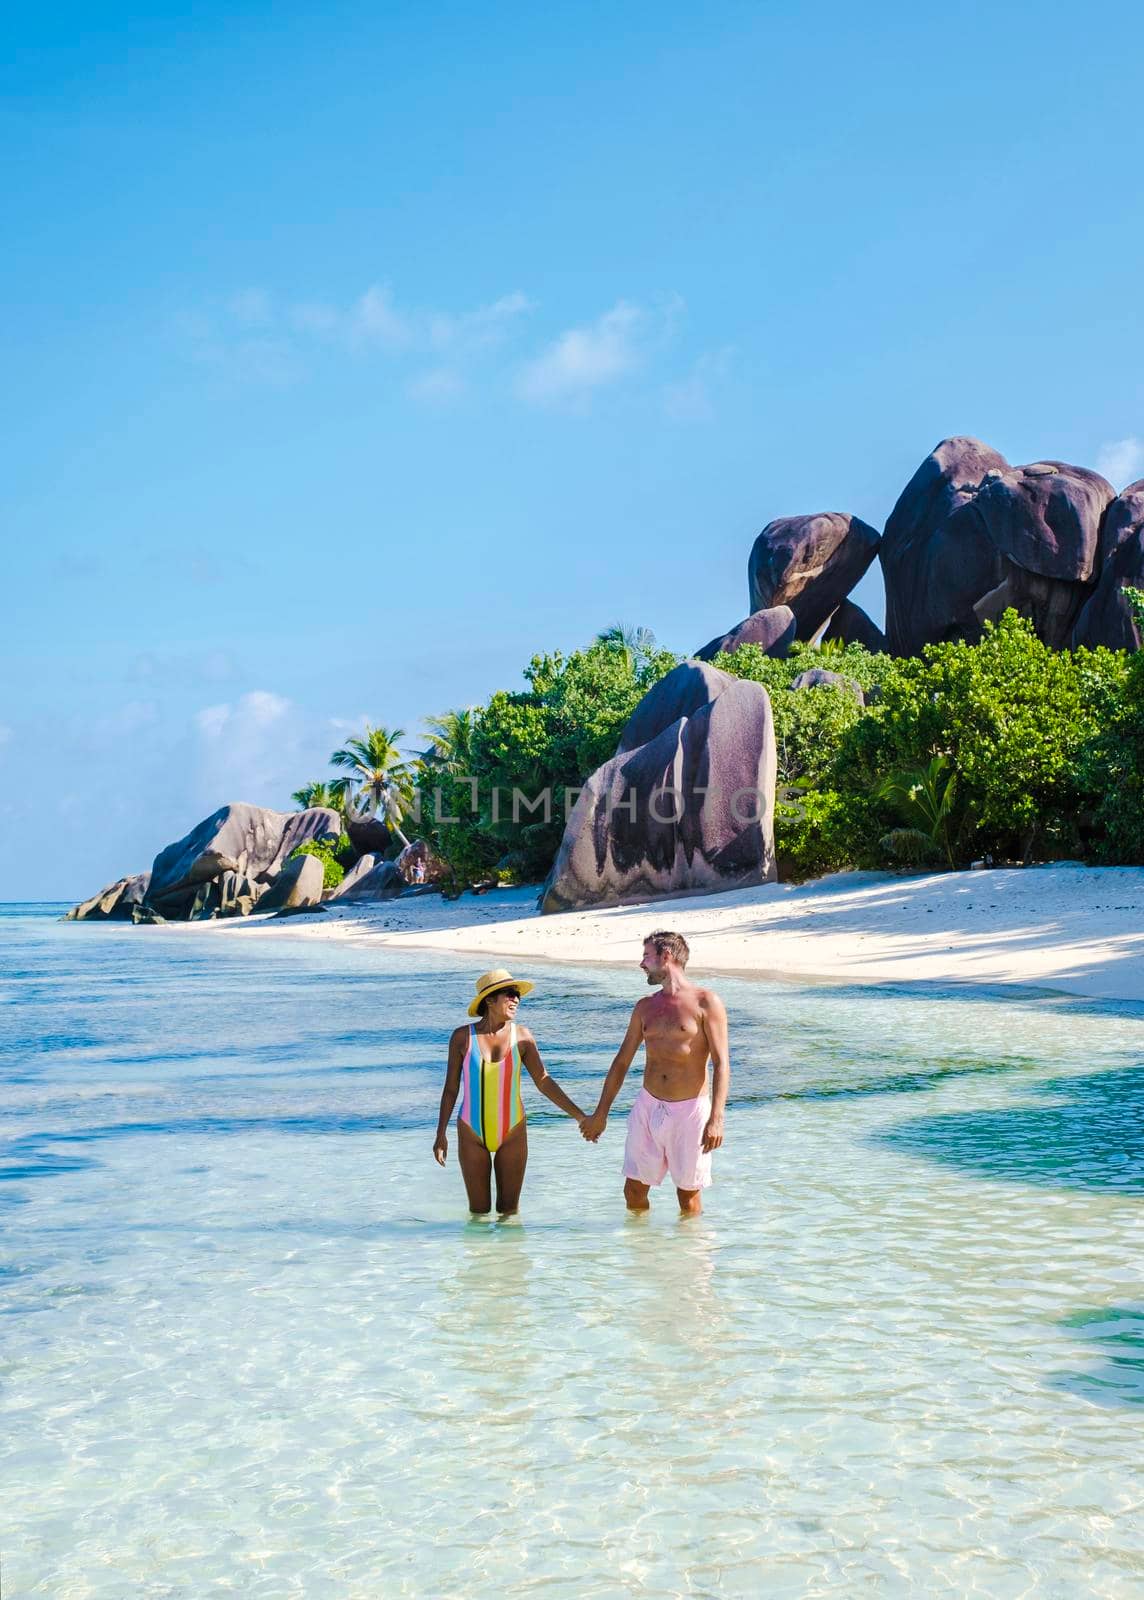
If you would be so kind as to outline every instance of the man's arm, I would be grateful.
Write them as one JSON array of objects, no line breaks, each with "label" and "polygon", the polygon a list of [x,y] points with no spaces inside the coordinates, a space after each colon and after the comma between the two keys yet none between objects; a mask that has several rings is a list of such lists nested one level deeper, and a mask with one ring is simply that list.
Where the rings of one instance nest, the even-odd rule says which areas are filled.
[{"label": "man's arm", "polygon": [[705,1152],[713,1151],[722,1145],[724,1133],[724,1117],[729,1088],[730,1068],[727,1018],[725,1008],[718,996],[709,991],[704,991],[703,1008],[704,1026],[712,1063],[712,1110],[705,1129],[702,1147]]},{"label": "man's arm", "polygon": [[642,1001],[634,1007],[624,1038],[605,1079],[595,1111],[580,1124],[583,1137],[595,1143],[604,1131],[610,1109],[621,1088],[643,1038]]},{"label": "man's arm", "polygon": [[448,1146],[447,1127],[460,1089],[461,1073],[464,1057],[467,1028],[463,1026],[456,1029],[450,1039],[445,1082],[441,1098],[438,1126],[432,1152],[438,1164],[445,1166]]},{"label": "man's arm", "polygon": [[537,1044],[531,1034],[519,1030],[520,1047],[522,1061],[538,1090],[551,1102],[579,1123],[583,1122],[585,1115],[547,1071],[540,1056]]}]

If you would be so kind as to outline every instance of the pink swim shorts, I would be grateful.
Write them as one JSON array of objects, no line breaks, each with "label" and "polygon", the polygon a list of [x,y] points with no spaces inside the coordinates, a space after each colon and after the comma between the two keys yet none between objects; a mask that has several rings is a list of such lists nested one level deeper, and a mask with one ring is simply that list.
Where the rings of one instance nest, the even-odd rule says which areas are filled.
[{"label": "pink swim shorts", "polygon": [[624,1176],[651,1186],[658,1186],[669,1172],[676,1189],[699,1190],[711,1185],[712,1155],[702,1149],[703,1134],[711,1113],[711,1102],[707,1095],[681,1101],[661,1101],[641,1087],[629,1114],[623,1169]]}]

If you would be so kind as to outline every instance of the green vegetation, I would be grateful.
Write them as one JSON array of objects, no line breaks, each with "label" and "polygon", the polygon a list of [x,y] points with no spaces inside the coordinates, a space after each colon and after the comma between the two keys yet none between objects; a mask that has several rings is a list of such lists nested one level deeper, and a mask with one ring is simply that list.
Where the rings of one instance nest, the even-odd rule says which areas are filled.
[{"label": "green vegetation", "polygon": [[[775,830],[781,877],[805,878],[848,867],[961,867],[982,856],[998,862],[1071,858],[1144,863],[1144,655],[1104,650],[1055,651],[1039,642],[1029,622],[1010,610],[997,624],[986,624],[980,642],[933,645],[911,659],[871,654],[858,645],[795,646],[787,660],[772,659],[751,645],[716,660],[718,668],[765,685],[773,707],[778,755]],[[377,815],[403,845],[405,816],[449,865],[454,890],[479,882],[536,882],[548,873],[563,833],[567,807],[586,778],[613,755],[621,729],[644,694],[678,662],[647,630],[616,624],[580,651],[536,655],[525,670],[522,689],[496,691],[484,706],[459,708],[427,721],[425,752],[413,759],[400,751],[403,730],[370,726],[331,757],[339,775],[332,784],[310,784],[293,796],[299,805],[334,804],[350,818]],[[345,834],[336,845],[308,844],[301,849],[321,857],[331,887],[354,855]],[[824,666],[848,682],[790,689],[799,673]],[[1129,597],[1144,628],[1144,593],[1128,590]]]},{"label": "green vegetation", "polygon": [[345,746],[331,754],[330,765],[343,772],[330,786],[350,821],[375,817],[384,821],[403,847],[409,843],[399,824],[412,802],[414,789],[414,774],[398,746],[406,731],[366,724],[363,737],[347,739]]},{"label": "green vegetation", "polygon": [[288,859],[311,855],[319,859],[323,865],[324,888],[329,890],[338,886],[342,881],[348,866],[352,865],[356,853],[348,836],[344,832],[336,840],[324,839],[307,841],[293,850]]},{"label": "green vegetation", "polygon": [[658,648],[648,631],[615,628],[582,651],[535,656],[525,671],[526,690],[495,692],[483,709],[452,713],[429,724],[435,745],[420,769],[421,825],[460,883],[480,881],[533,882],[547,875],[563,833],[566,795],[613,755],[621,728],[646,691],[677,664],[677,656]]},{"label": "green vegetation", "polygon": [[866,696],[879,691],[882,682],[897,664],[888,656],[871,654],[859,645],[842,646],[833,642],[826,652],[809,644],[795,644],[786,660],[769,657],[756,645],[746,645],[731,653],[717,656],[713,665],[735,676],[759,682],[768,690],[774,715],[780,789],[799,784],[822,785],[844,733],[861,718],[862,708],[851,688],[824,684],[807,691],[789,692],[792,681],[806,670],[821,667],[855,682]]},{"label": "green vegetation", "polygon": [[301,809],[320,808],[329,808],[336,811],[341,809],[341,797],[335,790],[334,785],[323,781],[308,783],[292,794],[291,798]]},{"label": "green vegetation", "polygon": [[[847,673],[875,691],[864,713],[826,705],[802,711],[805,731],[787,701],[841,695],[845,691],[819,688],[772,696],[778,725],[787,720],[786,779],[800,786],[794,795],[783,795],[776,822],[776,844],[791,876],[811,876],[840,864],[864,867],[935,864],[963,866],[979,856],[1011,861],[1083,857],[1104,860],[1109,831],[1108,817],[1101,826],[1101,805],[1111,779],[1110,761],[1126,747],[1108,736],[1127,707],[1128,656],[1105,650],[1055,651],[1038,641],[1029,622],[1010,611],[996,624],[986,624],[981,642],[929,645],[921,656],[895,660],[847,647]],[[1144,686],[1141,682],[1141,769],[1144,773]],[[1139,798],[1127,810],[1138,817]],[[735,657],[720,660],[730,671]]]},{"label": "green vegetation", "polygon": [[[1094,820],[1097,831],[1096,858],[1107,863],[1144,863],[1144,650],[1127,656],[1122,689],[1102,732],[1089,752],[1084,775],[1091,792],[1097,795]],[[1125,585],[1124,592],[1132,610],[1137,629],[1144,635],[1144,592]]]}]

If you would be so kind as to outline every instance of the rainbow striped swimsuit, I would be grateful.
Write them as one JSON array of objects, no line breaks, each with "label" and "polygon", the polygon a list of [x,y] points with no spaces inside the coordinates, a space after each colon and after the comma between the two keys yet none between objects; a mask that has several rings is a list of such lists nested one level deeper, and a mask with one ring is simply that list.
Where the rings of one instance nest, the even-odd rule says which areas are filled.
[{"label": "rainbow striped swimsuit", "polygon": [[469,1043],[462,1067],[462,1100],[460,1118],[481,1141],[490,1153],[495,1153],[510,1131],[525,1118],[520,1089],[521,1060],[515,1022],[511,1027],[509,1051],[501,1061],[485,1060],[481,1054],[474,1026],[470,1027]]}]

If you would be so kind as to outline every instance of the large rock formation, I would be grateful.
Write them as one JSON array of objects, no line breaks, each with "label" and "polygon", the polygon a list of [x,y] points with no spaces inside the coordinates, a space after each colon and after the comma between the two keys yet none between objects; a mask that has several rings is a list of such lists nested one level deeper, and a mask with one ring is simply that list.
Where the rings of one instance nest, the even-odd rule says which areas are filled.
[{"label": "large rock formation", "polygon": [[309,840],[338,838],[341,827],[340,814],[326,807],[285,814],[241,802],[221,807],[184,837],[159,853],[153,865],[147,901],[164,916],[181,916],[189,910],[199,886],[231,872],[259,883],[274,879],[293,850]]},{"label": "large rock formation", "polygon": [[825,644],[836,640],[844,644],[857,643],[872,653],[881,653],[887,649],[886,636],[861,607],[848,599],[843,601],[834,613],[822,635],[822,640]]},{"label": "large rock formation", "polygon": [[799,639],[810,640],[861,579],[877,553],[881,537],[876,530],[858,518],[841,512],[779,518],[767,524],[754,543],[748,565],[751,614],[779,606],[788,606],[795,616]]},{"label": "large rock formation", "polygon": [[1008,471],[1005,458],[980,441],[963,436],[942,440],[923,462],[900,495],[886,523],[879,554],[886,590],[886,635],[889,651],[896,655],[917,654],[926,643],[949,639],[978,637],[980,625],[973,608],[982,597],[1002,581],[1002,559],[984,524],[972,512],[986,473]]},{"label": "large rock formation", "polygon": [[1106,511],[1101,537],[1101,574],[1096,588],[1079,613],[1073,634],[1072,645],[1093,648],[1102,645],[1115,649],[1137,650],[1141,644],[1140,634],[1122,590],[1125,584],[1144,589],[1144,478],[1125,488]]},{"label": "large rock formation", "polygon": [[359,855],[372,854],[384,854],[388,849],[392,841],[389,828],[385,821],[372,816],[349,813],[344,816],[344,827],[354,849]]},{"label": "large rock formation", "polygon": [[374,859],[374,864],[363,874],[350,874],[330,897],[331,902],[350,903],[387,900],[397,898],[406,887],[405,879],[399,870],[396,862]]},{"label": "large rock formation", "polygon": [[988,474],[972,506],[1003,562],[1000,582],[977,600],[974,609],[979,620],[997,619],[1010,605],[1030,618],[1039,637],[1054,648],[1068,646],[1080,609],[1092,591],[1098,568],[1102,520],[1115,495],[1113,488],[1100,474],[1061,462],[1046,461]]},{"label": "large rock formation", "polygon": [[257,908],[259,912],[307,909],[321,904],[324,884],[324,869],[320,858],[310,854],[305,854],[286,862],[263,895],[258,899]]},{"label": "large rock formation", "polygon": [[682,663],[657,682],[639,701],[621,732],[617,746],[617,755],[633,750],[648,742],[678,719],[687,717],[716,698],[731,680],[729,675],[705,663],[689,660]]},{"label": "large rock formation", "polygon": [[450,876],[450,870],[447,863],[437,855],[425,840],[415,839],[402,849],[396,859],[396,866],[405,883],[412,885],[434,884],[442,882]]},{"label": "large rock formation", "polygon": [[806,670],[796,676],[790,683],[790,691],[796,691],[824,687],[839,688],[854,697],[860,706],[865,706],[865,696],[860,684],[852,677],[819,667],[815,667]]},{"label": "large rock formation", "polygon": [[796,636],[797,626],[794,614],[789,607],[782,605],[756,612],[727,633],[712,640],[695,653],[696,660],[711,661],[721,653],[731,653],[746,644],[758,645],[766,654],[779,658],[787,656]]},{"label": "large rock formation", "polygon": [[770,701],[761,685],[688,661],[672,671],[643,698],[626,727],[616,756],[590,776],[570,817],[542,903],[544,912],[741,887],[775,879],[773,816],[776,752]]},{"label": "large rock formation", "polygon": [[89,899],[77,905],[66,913],[65,920],[132,920],[135,908],[142,905],[145,899],[150,878],[149,871],[120,879]]},{"label": "large rock formation", "polygon": [[[159,853],[150,872],[122,880],[67,913],[76,920],[117,916],[139,923],[245,915],[262,906],[268,889],[279,877],[292,851],[309,840],[336,839],[342,831],[339,813],[324,807],[286,814],[241,802],[221,807],[184,837]],[[299,872],[293,871],[289,882],[296,882]]]},{"label": "large rock formation", "polygon": [[341,882],[325,893],[325,898],[334,899],[343,896],[359,881],[367,875],[385,859],[379,854],[370,853],[362,856],[346,871]]}]

